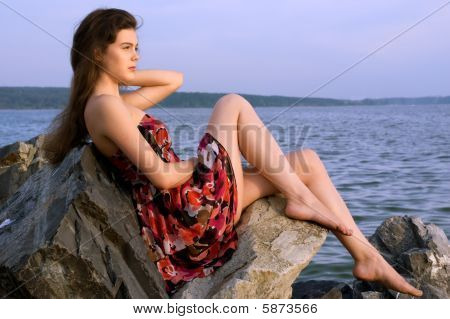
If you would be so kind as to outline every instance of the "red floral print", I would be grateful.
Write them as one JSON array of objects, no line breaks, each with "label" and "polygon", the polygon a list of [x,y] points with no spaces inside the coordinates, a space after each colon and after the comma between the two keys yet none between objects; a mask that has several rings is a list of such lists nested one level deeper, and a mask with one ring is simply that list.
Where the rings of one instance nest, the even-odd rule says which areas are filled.
[{"label": "red floral print", "polygon": [[[237,248],[238,239],[234,224],[237,205],[237,188],[234,173],[229,155],[221,143],[206,131],[199,142],[197,150],[198,162],[191,178],[180,186],[169,189],[159,189],[152,184],[120,150],[108,159],[119,171],[121,179],[132,188],[133,199],[141,229],[141,235],[147,247],[150,260],[155,263],[164,280],[167,293],[171,296],[187,282],[195,278],[208,276],[230,259]],[[179,158],[172,148],[172,141],[167,128],[163,122],[152,116],[145,114],[137,128],[164,162],[179,162]]]}]

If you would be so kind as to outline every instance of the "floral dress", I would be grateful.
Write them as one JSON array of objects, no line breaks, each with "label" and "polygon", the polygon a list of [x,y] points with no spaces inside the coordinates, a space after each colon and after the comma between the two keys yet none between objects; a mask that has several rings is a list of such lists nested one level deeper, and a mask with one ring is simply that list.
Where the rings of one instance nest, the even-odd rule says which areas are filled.
[{"label": "floral dress", "polygon": [[[135,207],[140,225],[141,235],[147,245],[149,257],[156,265],[164,280],[167,293],[171,296],[187,282],[195,278],[207,276],[230,259],[237,248],[238,239],[234,224],[237,205],[237,187],[230,157],[221,143],[206,131],[199,142],[197,150],[198,161],[190,179],[180,186],[168,189],[158,189],[150,181],[125,155],[120,149],[113,155],[109,157],[110,162],[119,170],[121,179],[131,187]],[[172,148],[172,142],[168,130],[163,122],[145,113],[137,128],[164,162],[176,162],[181,161]]]}]

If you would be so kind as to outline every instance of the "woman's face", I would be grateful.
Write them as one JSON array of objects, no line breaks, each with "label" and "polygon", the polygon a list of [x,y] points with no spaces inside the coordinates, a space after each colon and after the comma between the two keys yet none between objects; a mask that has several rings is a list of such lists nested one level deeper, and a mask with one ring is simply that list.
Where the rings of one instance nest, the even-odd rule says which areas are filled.
[{"label": "woman's face", "polygon": [[[139,56],[137,52],[139,47],[136,32],[134,29],[122,29],[117,33],[116,41],[108,46],[102,60],[102,66],[107,72],[109,76],[113,77],[118,82],[126,84],[135,77],[135,71],[137,68],[137,63]],[[129,68],[135,66],[135,70]]]}]

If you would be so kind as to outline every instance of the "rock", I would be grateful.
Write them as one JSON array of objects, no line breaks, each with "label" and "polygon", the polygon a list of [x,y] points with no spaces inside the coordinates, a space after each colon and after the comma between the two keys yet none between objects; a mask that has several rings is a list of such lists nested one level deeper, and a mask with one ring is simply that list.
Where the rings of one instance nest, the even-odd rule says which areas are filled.
[{"label": "rock", "polygon": [[315,280],[308,280],[310,281],[297,282],[292,285],[293,290],[292,299],[353,299],[353,293],[352,289],[348,284],[335,281]]},{"label": "rock", "polygon": [[45,135],[40,135],[24,142],[20,141],[0,148],[0,205],[4,203],[25,181],[30,176],[45,165],[47,161],[42,156],[40,149]]},{"label": "rock", "polygon": [[353,299],[366,299],[365,297],[371,296],[363,293],[377,292],[380,292],[382,297],[384,298],[388,298],[389,296],[384,287],[381,285],[377,283],[373,282],[369,282],[358,280],[354,280],[352,284],[352,287]]},{"label": "rock", "polygon": [[284,217],[285,198],[278,196],[270,196],[258,200],[249,206],[243,214],[237,228],[239,240],[238,248],[233,255],[232,259],[225,264],[209,277],[195,279],[177,292],[172,298],[256,298],[260,299],[273,298],[292,298],[292,284],[299,274],[309,263],[326,239],[327,231],[323,228],[313,224]]},{"label": "rock", "polygon": [[419,287],[424,293],[422,298],[449,298],[450,292],[450,250],[448,240],[444,232],[440,228],[433,224],[425,225],[421,219],[416,217],[401,216],[395,216],[387,219],[378,227],[376,231],[368,240],[379,250],[381,254],[387,258],[391,265],[412,284]]},{"label": "rock", "polygon": [[9,223],[0,230],[0,296],[12,298],[21,298],[25,297],[44,298],[167,298],[162,279],[154,264],[149,259],[145,245],[139,234],[138,220],[135,215],[130,194],[119,187],[94,155],[95,148],[86,146],[72,150],[61,164],[55,168],[50,165],[45,166],[29,177],[7,201],[0,208],[0,224],[9,219]]},{"label": "rock", "polygon": [[364,291],[366,292],[361,292],[362,298],[363,299],[383,299],[383,294],[382,292],[374,291]]},{"label": "rock", "polygon": [[[446,235],[440,228],[433,224],[425,225],[420,218],[405,216],[401,217],[397,216],[386,219],[376,230],[369,240],[396,270],[406,278],[406,280],[423,291],[423,298],[440,298],[445,299],[449,298],[450,278],[449,274],[450,266],[449,244]],[[377,283],[354,280],[351,286],[335,281],[307,281],[294,284],[293,298],[357,298],[370,299],[393,298],[404,299],[413,298],[412,296],[388,289]]]},{"label": "rock", "polygon": [[[0,295],[9,298],[168,298],[161,275],[148,256],[145,244],[140,235],[139,225],[133,205],[131,192],[116,179],[115,168],[90,144],[73,149],[57,167],[41,162],[36,155],[30,155],[34,151],[18,151],[29,142],[3,149],[5,173],[9,168],[16,180],[6,194],[11,194],[0,207]],[[173,298],[290,298],[292,291],[291,285],[301,271],[310,261],[325,240],[327,231],[317,225],[284,217],[285,199],[278,195],[256,200],[243,214],[237,228],[239,238],[238,249],[227,263],[206,278],[198,278],[185,285]],[[13,165],[28,167],[20,174],[12,170]],[[14,148],[16,153],[29,155],[12,156]],[[33,160],[37,165],[31,169]],[[38,147],[34,154],[40,153]]]},{"label": "rock", "polygon": [[292,298],[299,299],[382,299],[386,297],[382,287],[372,283],[364,282],[355,279],[351,285],[346,283],[337,281],[317,280],[308,280],[310,281],[298,282],[293,285],[293,294]]}]

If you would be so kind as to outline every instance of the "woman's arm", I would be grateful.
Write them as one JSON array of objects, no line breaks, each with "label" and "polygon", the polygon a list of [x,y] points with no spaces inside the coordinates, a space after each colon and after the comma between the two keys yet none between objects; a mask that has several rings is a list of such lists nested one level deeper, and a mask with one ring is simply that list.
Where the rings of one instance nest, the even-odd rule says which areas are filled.
[{"label": "woman's arm", "polygon": [[99,133],[111,140],[126,156],[157,188],[168,189],[180,185],[188,180],[193,174],[196,162],[196,158],[192,158],[182,161],[169,163],[162,160],[153,149],[143,136],[133,121],[127,108],[119,98],[111,96],[104,96],[97,99],[97,104],[93,110],[93,116],[97,117],[98,123],[96,129]]},{"label": "woman's arm", "polygon": [[126,104],[130,104],[142,110],[144,110],[155,105],[177,90],[183,83],[183,73],[177,71],[167,70],[135,70],[135,77],[131,80],[123,84],[131,86],[141,86],[141,88],[131,92],[121,94],[122,99]]}]

